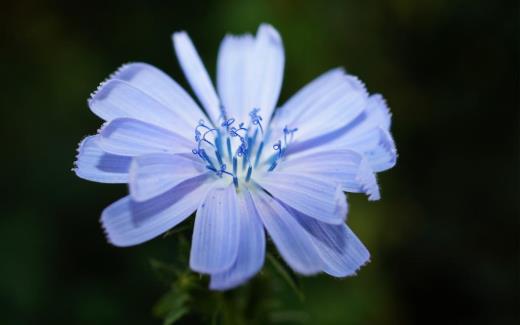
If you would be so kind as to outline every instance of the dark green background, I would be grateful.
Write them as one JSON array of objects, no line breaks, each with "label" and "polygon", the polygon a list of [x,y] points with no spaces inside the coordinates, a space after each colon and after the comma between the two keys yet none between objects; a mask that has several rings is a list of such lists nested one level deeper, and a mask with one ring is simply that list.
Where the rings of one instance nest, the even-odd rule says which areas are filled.
[{"label": "dark green background", "polygon": [[286,53],[286,66],[282,101],[313,78],[331,67],[342,66],[365,81],[370,91],[384,94],[393,112],[393,132],[399,152],[398,166],[379,176],[383,200],[372,204],[360,195],[351,195],[350,224],[372,252],[372,262],[354,278],[339,280],[324,276],[301,279],[306,298],[301,304],[288,287],[281,297],[310,324],[512,324],[518,321],[519,293],[518,207],[519,191],[519,100],[518,1],[399,0],[395,1],[255,1],[93,1],[75,2],[15,1],[1,4],[0,99],[2,114],[2,210],[0,221],[0,324],[159,324],[151,313],[152,306],[165,289],[150,269],[149,258],[172,260],[175,237],[161,238],[135,248],[119,249],[107,244],[97,218],[104,207],[126,193],[125,186],[90,183],[77,178],[71,170],[77,144],[86,135],[95,133],[101,122],[85,105],[90,91],[122,63],[141,60],[160,67],[186,86],[172,50],[171,32],[182,29],[189,31],[209,70],[213,75],[219,42],[226,32],[240,33],[254,30],[263,21],[273,24],[283,36]]}]

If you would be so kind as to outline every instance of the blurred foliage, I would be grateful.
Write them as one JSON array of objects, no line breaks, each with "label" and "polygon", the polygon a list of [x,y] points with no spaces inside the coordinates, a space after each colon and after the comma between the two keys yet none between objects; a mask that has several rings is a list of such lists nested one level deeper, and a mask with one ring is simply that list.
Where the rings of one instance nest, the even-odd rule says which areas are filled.
[{"label": "blurred foliage", "polygon": [[[244,308],[263,300],[254,313],[231,310],[226,315],[247,315],[248,320],[262,322],[325,324],[518,324],[519,278],[519,114],[519,1],[422,0],[364,1],[229,0],[195,1],[6,1],[0,11],[2,115],[3,212],[0,221],[0,324],[160,324],[162,320],[152,314],[191,324],[208,323],[195,308],[219,309]],[[126,193],[126,187],[83,182],[70,171],[79,139],[96,131],[102,122],[88,110],[85,100],[98,83],[125,61],[145,61],[162,68],[185,86],[186,82],[173,55],[170,34],[183,28],[190,33],[210,72],[214,72],[219,42],[225,33],[254,32],[260,22],[271,22],[282,34],[286,51],[286,66],[282,102],[310,80],[331,67],[342,66],[365,81],[370,91],[383,93],[392,108],[394,134],[400,155],[397,167],[379,176],[383,200],[369,203],[361,195],[350,195],[349,224],[372,252],[372,261],[356,277],[340,280],[322,275],[300,279],[298,287],[306,298],[302,302],[279,273],[270,284],[262,273],[247,286],[225,293],[209,293],[204,289],[207,279],[183,273],[191,285],[173,282],[171,276],[161,285],[150,264],[165,272],[181,251],[180,231],[136,247],[121,249],[107,244],[97,219],[104,207]],[[211,306],[197,306],[198,294],[211,295]],[[153,308],[155,300],[170,289],[162,303]],[[278,298],[273,307],[262,295]],[[265,272],[274,272],[272,264],[266,263]],[[149,260],[168,261],[163,266]],[[242,296],[253,300],[235,301]]]},{"label": "blurred foliage", "polygon": [[[279,323],[290,323],[299,324],[304,322],[308,319],[308,315],[302,308],[294,310],[294,305],[286,306],[278,296],[289,288],[295,293],[293,298],[301,302],[305,300],[298,276],[288,267],[276,253],[267,253],[265,266],[260,273],[247,284],[231,291],[217,292],[208,291],[209,277],[194,274],[189,268],[190,236],[193,223],[189,220],[178,228],[183,229],[175,232],[176,253],[171,262],[165,262],[152,259],[149,263],[159,279],[167,286],[168,290],[154,306],[153,313],[156,317],[163,319],[163,325],[169,325],[183,321],[189,324],[212,324],[235,325]],[[270,244],[267,251],[275,251],[274,246]]]}]

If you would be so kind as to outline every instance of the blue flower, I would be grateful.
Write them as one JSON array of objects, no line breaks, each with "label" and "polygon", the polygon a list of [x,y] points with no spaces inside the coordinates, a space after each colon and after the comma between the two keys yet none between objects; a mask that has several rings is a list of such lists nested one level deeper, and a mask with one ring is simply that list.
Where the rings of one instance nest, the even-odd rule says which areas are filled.
[{"label": "blue flower", "polygon": [[103,210],[101,221],[109,241],[116,246],[131,246],[145,242],[173,228],[196,211],[189,265],[194,271],[210,275],[210,288],[223,291],[243,283],[255,275],[263,265],[266,246],[265,229],[285,261],[297,273],[307,275],[323,272],[339,278],[352,275],[369,260],[369,252],[345,223],[347,212],[346,192],[362,192],[374,201],[380,197],[375,174],[393,167],[396,162],[396,150],[390,132],[390,115],[388,107],[380,95],[369,95],[361,81],[340,69],[332,69],[311,82],[275,111],[283,77],[284,51],[280,36],[272,26],[262,24],[256,35],[226,36],[221,44],[218,56],[216,91],[188,35],[184,31],[173,34],[174,48],[187,79],[204,110],[173,80],[157,68],[143,63],[125,64],[104,82],[88,101],[90,109],[106,122],[96,135],[85,138],[79,145],[75,171],[80,178],[105,183],[128,183],[130,194]]}]

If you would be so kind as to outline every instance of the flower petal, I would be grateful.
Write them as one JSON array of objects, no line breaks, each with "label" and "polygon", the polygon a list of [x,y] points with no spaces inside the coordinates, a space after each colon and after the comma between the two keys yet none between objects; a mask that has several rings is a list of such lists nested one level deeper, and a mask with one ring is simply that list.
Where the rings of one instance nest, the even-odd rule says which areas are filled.
[{"label": "flower petal", "polygon": [[341,69],[334,69],[317,78],[299,91],[281,107],[274,118],[272,128],[277,134],[273,134],[275,141],[282,136],[281,132],[285,126],[298,129],[294,136],[294,141],[304,141],[325,133],[341,128],[353,121],[361,114],[367,105],[368,97],[365,87],[359,79],[346,73]]},{"label": "flower petal", "polygon": [[237,258],[239,241],[239,209],[236,191],[232,184],[225,188],[220,188],[216,187],[208,192],[205,199],[197,211],[194,228],[192,242],[190,258],[190,266],[192,270],[204,273],[215,273],[224,271],[230,268]]},{"label": "flower petal", "polygon": [[226,37],[222,43],[219,53],[218,64],[218,86],[228,117],[238,118],[242,122],[246,121],[247,115],[253,108],[259,108],[265,124],[268,124],[277,102],[282,85],[284,64],[285,59],[283,45],[280,35],[273,27],[267,24],[261,24],[254,39],[249,35],[238,37]]},{"label": "flower petal", "polygon": [[266,24],[261,24],[258,29],[256,37],[254,71],[252,75],[252,87],[256,86],[252,95],[252,108],[260,108],[260,113],[264,118],[265,124],[268,125],[272,114],[276,106],[282,85],[285,59],[283,44],[280,36],[276,29],[270,25]]},{"label": "flower petal", "polygon": [[143,121],[173,131],[190,138],[194,127],[197,122],[193,120],[191,125],[179,116],[178,112],[167,107],[163,104],[146,93],[127,82],[117,79],[113,79],[102,84],[89,100],[89,106],[94,113],[106,121],[111,121],[118,118],[131,118]]},{"label": "flower petal", "polygon": [[162,104],[176,113],[189,127],[194,127],[199,120],[204,118],[204,114],[199,107],[187,92],[183,88],[164,72],[154,66],[144,63],[130,63],[124,65],[115,72],[110,79],[119,79],[128,82],[133,86],[146,93]]},{"label": "flower petal", "polygon": [[367,159],[370,166],[375,172],[379,172],[387,170],[395,166],[397,159],[397,152],[394,140],[389,131],[383,129],[378,127],[360,136],[348,144],[348,147],[363,153]]},{"label": "flower petal", "polygon": [[264,263],[265,251],[265,236],[263,226],[260,217],[257,212],[252,199],[251,194],[247,189],[243,189],[238,195],[238,199],[240,210],[240,223],[238,254],[236,260],[229,270],[211,275],[210,288],[214,290],[227,290],[243,283],[256,274],[260,269]]},{"label": "flower petal", "polygon": [[163,128],[137,120],[128,118],[118,118],[108,123],[100,130],[99,145],[102,149],[110,153],[126,156],[135,156],[145,154],[166,152],[170,153],[189,152],[196,146],[193,142],[175,133]]},{"label": "flower petal", "polygon": [[297,221],[280,203],[259,189],[253,192],[252,195],[256,209],[264,225],[281,255],[291,268],[299,273],[307,275],[318,273],[323,268],[322,263],[316,247],[311,237]]},{"label": "flower petal", "polygon": [[310,175],[303,173],[295,173],[291,172],[274,170],[266,173],[260,177],[254,179],[256,182],[273,196],[281,201],[299,211],[324,222],[336,224],[343,222],[347,211],[342,206],[338,206],[339,198],[345,199],[340,187],[333,182],[325,179],[321,179],[318,175]]},{"label": "flower petal", "polygon": [[206,69],[191,40],[186,32],[175,32],[172,37],[177,57],[184,73],[193,90],[199,99],[202,105],[213,122],[217,125],[221,114],[219,98],[216,93]]},{"label": "flower petal", "polygon": [[370,130],[378,127],[384,130],[390,131],[391,121],[391,115],[390,110],[386,102],[383,97],[379,94],[374,94],[369,97],[364,113],[364,118],[359,120],[354,121],[349,132],[350,137],[355,137],[355,135],[365,133]]},{"label": "flower petal", "polygon": [[193,213],[200,203],[201,199],[207,191],[207,175],[202,175],[186,181],[161,195],[144,202],[137,202],[132,200],[130,196],[125,197],[114,203],[104,210],[101,217],[101,221],[106,233],[108,239],[113,245],[122,247],[136,245],[151,239],[167,231],[181,222]]},{"label": "flower petal", "polygon": [[252,74],[254,66],[255,40],[253,36],[248,35],[236,36],[227,35],[221,43],[218,56],[217,65],[217,86],[220,97],[228,118],[232,117],[241,122],[247,121],[248,111],[252,110],[251,95],[257,84],[256,80],[252,80]]},{"label": "flower petal", "polygon": [[369,261],[370,255],[367,249],[346,224],[334,225],[323,223],[300,213],[290,207],[286,207],[291,214],[296,218],[301,226],[308,232],[317,248],[319,254],[323,262],[323,271],[333,276],[342,277],[353,275],[358,269]]},{"label": "flower petal", "polygon": [[131,161],[131,157],[115,155],[107,153],[100,148],[98,144],[98,136],[88,136],[79,144],[78,153],[76,158],[74,171],[78,177],[88,180],[104,183],[128,183],[128,172]]},{"label": "flower petal", "polygon": [[369,99],[365,111],[354,120],[340,128],[328,133],[316,133],[314,137],[304,141],[295,141],[287,148],[287,154],[305,153],[314,153],[328,150],[349,149],[356,151],[364,155],[372,169],[376,172],[387,170],[395,165],[397,158],[397,153],[393,139],[389,131],[390,123],[390,114],[385,102],[380,95],[372,95]]},{"label": "flower petal", "polygon": [[202,163],[190,154],[169,154],[160,153],[156,154],[149,154],[136,157],[132,162],[129,174],[129,188],[132,198],[137,201],[146,201],[171,189],[186,180],[201,174],[207,171]]},{"label": "flower petal", "polygon": [[353,192],[362,192],[367,194],[370,200],[377,200],[380,198],[379,189],[375,175],[363,155],[355,151],[346,149],[339,149],[335,150],[327,150],[311,153],[304,152],[298,155],[288,155],[286,159],[277,167],[279,171],[285,171],[302,174],[315,175],[321,179],[326,179],[327,181],[341,185],[344,191]]}]

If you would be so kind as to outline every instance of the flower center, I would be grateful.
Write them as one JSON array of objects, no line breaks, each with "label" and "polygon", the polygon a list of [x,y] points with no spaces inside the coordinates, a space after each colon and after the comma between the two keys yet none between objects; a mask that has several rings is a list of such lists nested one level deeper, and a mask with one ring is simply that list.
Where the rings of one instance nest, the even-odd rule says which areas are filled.
[{"label": "flower center", "polygon": [[[248,183],[251,179],[253,172],[259,165],[264,148],[264,143],[266,139],[262,122],[262,117],[258,115],[259,109],[255,108],[249,114],[249,122],[246,128],[244,121],[237,125],[234,118],[227,118],[224,110],[222,108],[221,122],[218,128],[213,128],[207,125],[204,120],[200,120],[198,124],[195,128],[195,140],[198,146],[191,151],[196,155],[205,163],[207,169],[215,173],[215,175],[221,178],[225,176],[231,177],[236,188],[239,186],[239,180]],[[274,170],[284,155],[288,145],[292,140],[297,128],[290,129],[286,126],[283,130],[283,145],[280,139],[273,146],[274,154],[267,159],[267,164],[261,164],[268,166],[266,171],[270,172]]]}]

